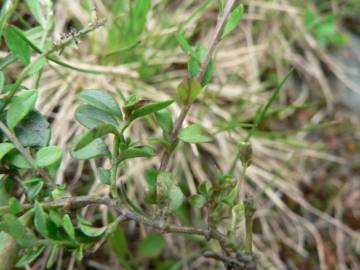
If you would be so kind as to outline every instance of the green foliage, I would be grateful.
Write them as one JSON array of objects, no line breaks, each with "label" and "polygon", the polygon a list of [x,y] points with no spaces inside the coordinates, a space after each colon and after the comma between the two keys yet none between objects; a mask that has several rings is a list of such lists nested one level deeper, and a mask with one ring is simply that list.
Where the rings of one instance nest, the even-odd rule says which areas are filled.
[{"label": "green foliage", "polygon": [[100,110],[101,110],[121,119],[122,117],[122,113],[120,108],[117,102],[114,98],[114,97],[104,91],[98,90],[85,90],[80,93],[77,96],[80,100]]},{"label": "green foliage", "polygon": [[150,234],[139,243],[139,251],[142,256],[151,258],[159,256],[164,248],[165,242],[164,238],[159,234]]},{"label": "green foliage", "polygon": [[185,142],[190,143],[200,143],[207,142],[211,141],[211,138],[205,135],[201,126],[194,124],[192,124],[182,130],[179,135],[179,139]]},{"label": "green foliage", "polygon": [[12,129],[30,112],[34,105],[36,101],[37,97],[38,94],[36,90],[30,90],[20,95],[15,97],[11,100],[9,108],[7,112],[7,125]]},{"label": "green foliage", "polygon": [[40,167],[46,167],[58,162],[62,157],[62,150],[60,147],[54,146],[47,146],[49,147],[44,147],[39,150],[36,155],[36,159],[35,161],[37,166]]},{"label": "green foliage", "polygon": [[320,44],[325,47],[332,46],[339,46],[344,45],[347,41],[347,37],[345,34],[341,33],[337,30],[337,25],[338,18],[334,15],[329,15],[323,16],[315,13],[308,9],[305,14],[305,24],[308,31],[312,32]]},{"label": "green foliage", "polygon": [[231,13],[228,19],[226,25],[225,23],[224,29],[222,34],[222,38],[223,38],[229,34],[236,28],[242,17],[244,13],[244,6],[241,4],[235,8]]},{"label": "green foliage", "polygon": [[30,63],[31,51],[31,49],[29,45],[20,37],[19,32],[22,32],[14,26],[9,26],[11,27],[6,28],[4,34],[5,40],[8,47],[14,54],[15,55],[26,65]]},{"label": "green foliage", "polygon": [[178,87],[177,92],[178,90],[178,96],[180,101],[185,104],[189,104],[193,102],[196,98],[202,89],[202,87],[199,82],[194,79],[184,79],[180,84]]}]

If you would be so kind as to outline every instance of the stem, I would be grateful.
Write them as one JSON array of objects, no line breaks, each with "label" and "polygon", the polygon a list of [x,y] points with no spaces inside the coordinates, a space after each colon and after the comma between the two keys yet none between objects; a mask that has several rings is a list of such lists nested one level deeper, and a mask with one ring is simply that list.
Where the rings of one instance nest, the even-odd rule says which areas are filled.
[{"label": "stem", "polygon": [[[231,12],[237,0],[228,0],[226,3],[223,14],[218,19],[216,27],[214,32],[209,43],[207,53],[203,62],[200,68],[199,75],[198,73],[197,80],[200,82],[202,82],[207,69],[216,47],[221,39],[221,35],[227,19]],[[170,136],[170,144],[173,145],[175,144],[179,133],[182,127],[184,121],[190,109],[192,104],[185,104],[182,109],[179,116],[175,123],[175,127],[173,129]],[[161,160],[160,171],[166,170],[168,164],[170,159],[171,154],[173,151],[174,147],[170,147],[172,148],[164,150]]]},{"label": "stem", "polygon": [[119,199],[119,195],[117,191],[117,175],[118,165],[119,167],[117,160],[118,160],[119,144],[119,140],[116,136],[114,139],[112,154],[112,159],[111,163],[112,163],[111,175],[110,184],[111,194],[114,199],[117,200]]},{"label": "stem", "polygon": [[245,247],[245,252],[251,255],[252,255],[253,251],[252,253],[253,240],[252,238],[253,232],[253,216],[255,212],[255,205],[253,200],[251,199],[246,199],[244,203],[245,209],[245,228],[246,232]]}]

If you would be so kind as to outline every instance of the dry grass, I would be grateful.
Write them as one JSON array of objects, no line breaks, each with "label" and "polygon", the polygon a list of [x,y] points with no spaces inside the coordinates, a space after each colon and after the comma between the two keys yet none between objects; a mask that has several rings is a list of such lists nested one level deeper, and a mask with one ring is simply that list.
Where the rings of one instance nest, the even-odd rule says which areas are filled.
[{"label": "dry grass", "polygon": [[[240,26],[234,35],[220,45],[217,54],[215,79],[193,109],[186,121],[200,123],[212,134],[218,131],[216,124],[234,119],[241,122],[251,118],[259,105],[266,103],[274,86],[270,78],[282,78],[291,65],[297,70],[282,92],[277,105],[284,109],[266,121],[262,127],[265,132],[251,140],[254,148],[254,163],[248,170],[242,190],[256,197],[258,205],[255,244],[260,260],[262,269],[359,269],[359,253],[354,252],[360,241],[359,224],[355,225],[348,220],[344,213],[353,213],[355,221],[359,222],[359,171],[354,169],[350,153],[342,150],[343,145],[330,147],[323,133],[332,132],[342,140],[344,133],[339,127],[339,122],[359,123],[345,112],[339,112],[335,106],[336,98],[324,66],[340,79],[345,80],[341,70],[328,53],[304,27],[303,17],[304,9],[298,1],[254,1],[246,0],[247,12]],[[107,40],[107,31],[106,27],[91,34],[76,47],[64,50],[62,58],[74,66],[102,73],[97,75],[73,71],[49,63],[43,73],[40,88],[41,97],[38,108],[52,119],[53,143],[67,149],[70,139],[82,129],[74,120],[74,110],[79,104],[75,97],[77,92],[85,88],[105,89],[114,93],[119,89],[126,97],[135,92],[143,97],[158,100],[173,96],[177,85],[186,72],[186,56],[178,49],[158,49],[154,39],[159,36],[168,37],[174,34],[176,27],[191,14],[196,6],[194,1],[173,1],[167,11],[161,13],[161,1],[153,1],[154,9],[149,17],[148,30],[144,37],[147,41],[143,59],[149,65],[160,71],[149,78],[144,79],[138,70],[141,62],[106,64],[102,59]],[[177,166],[182,173],[191,193],[195,193],[199,182],[208,180],[212,173],[205,164],[215,165],[224,172],[228,169],[235,155],[236,145],[246,134],[240,127],[231,131],[217,133],[214,143],[197,146],[181,146],[171,161],[171,167]],[[64,158],[56,180],[58,184],[67,183],[75,194],[82,185],[90,185],[90,193],[100,195],[110,191],[92,176],[97,175],[95,163],[75,162],[68,153]],[[72,22],[77,28],[86,27],[92,16],[80,5],[80,1],[63,0],[55,2],[55,25],[54,38],[67,31],[67,25]],[[155,158],[145,162],[138,160],[130,162],[123,178],[130,181],[128,196],[142,200],[147,186],[143,174],[146,169],[159,165],[159,160]],[[210,6],[187,25],[186,34],[196,40],[206,41],[216,20],[216,11]],[[328,204],[324,202],[325,208],[316,206],[310,195],[318,185],[324,188],[330,179],[337,191]],[[168,257],[187,256],[189,243],[179,238],[168,237]],[[142,140],[153,134],[150,128],[144,130],[144,123],[136,123],[130,128],[133,136]],[[110,21],[112,16],[102,0],[94,0],[99,16]],[[335,120],[340,120],[324,128],[324,132],[311,128]],[[105,269],[101,261],[88,260],[94,268]],[[189,269],[194,269],[204,264],[203,259],[197,259]],[[349,136],[355,141],[359,139],[359,131]],[[176,104],[171,107],[176,116],[180,111]],[[239,162],[235,174],[240,178],[241,166]],[[286,135],[277,135],[273,131],[283,131]],[[31,77],[25,84],[31,86],[33,81]],[[205,153],[205,159],[199,156]]]}]

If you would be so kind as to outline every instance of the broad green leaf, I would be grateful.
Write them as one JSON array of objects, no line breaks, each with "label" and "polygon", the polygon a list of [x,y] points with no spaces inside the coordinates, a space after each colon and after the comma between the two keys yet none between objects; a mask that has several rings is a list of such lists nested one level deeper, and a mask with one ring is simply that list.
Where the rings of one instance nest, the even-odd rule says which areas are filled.
[{"label": "broad green leaf", "polygon": [[173,128],[173,126],[172,113],[165,109],[162,110],[158,111],[155,114],[159,125],[165,134],[169,135]]},{"label": "broad green leaf", "polygon": [[8,47],[24,64],[28,65],[30,62],[31,53],[31,49],[30,47],[23,39],[18,33],[22,31],[13,26],[9,26],[11,27],[6,28],[4,32],[5,38],[6,43]]},{"label": "broad green leaf", "polygon": [[104,156],[108,156],[111,154],[110,153],[106,145],[101,138],[97,139],[96,139],[84,147],[79,150],[75,151],[74,147],[81,138],[82,135],[79,135],[73,138],[72,144],[70,148],[70,153],[73,158],[79,160],[86,160],[98,157]]},{"label": "broad green leaf", "polygon": [[3,215],[3,220],[0,224],[0,229],[4,231],[13,237],[20,246],[25,247],[32,247],[37,243],[37,239],[36,238],[31,231],[27,227],[23,225],[19,219],[13,215],[8,213],[7,213]]},{"label": "broad green leaf", "polygon": [[110,179],[110,174],[111,176],[110,170],[102,169],[104,168],[99,168],[98,173],[99,173],[99,177],[101,182],[106,185],[110,185],[111,180]]},{"label": "broad green leaf", "polygon": [[40,149],[36,154],[36,166],[41,167],[46,167],[51,165],[61,160],[62,156],[62,151],[61,147],[55,146],[48,146]]},{"label": "broad green leaf", "polygon": [[102,124],[80,135],[76,144],[74,144],[74,151],[78,151],[86,146],[96,139],[104,136],[111,133],[118,137],[121,135],[120,134],[117,129],[113,125],[107,124]]},{"label": "broad green leaf", "polygon": [[45,117],[35,110],[31,110],[28,114],[15,128],[15,134],[20,141],[24,147],[42,147],[48,145],[51,135],[50,125],[49,124]]},{"label": "broad green leaf", "polygon": [[184,200],[184,196],[182,191],[179,186],[175,185],[173,185],[170,189],[168,193],[169,203],[169,210],[174,211],[179,208],[182,204]]},{"label": "broad green leaf", "polygon": [[99,109],[90,105],[83,105],[78,108],[77,109],[75,113],[75,117],[77,120],[79,122],[84,126],[90,129],[98,126],[102,124],[111,124],[115,126],[119,125],[118,124],[117,120],[110,114],[109,113]]},{"label": "broad green leaf", "polygon": [[36,101],[38,94],[39,93],[35,90],[30,90],[18,96],[13,97],[10,103],[9,108],[6,115],[7,119],[7,125],[12,129],[30,112],[34,105]]},{"label": "broad green leaf", "polygon": [[47,226],[47,222],[48,218],[42,206],[39,202],[38,203],[36,200],[34,210],[35,208],[34,223],[35,227],[40,234],[41,235],[44,237],[46,237],[49,235]]},{"label": "broad green leaf", "polygon": [[128,159],[136,158],[141,157],[151,157],[156,155],[156,153],[155,149],[149,146],[142,146],[138,147],[131,147],[120,153],[120,157],[119,160],[122,161]]},{"label": "broad green leaf", "polygon": [[171,99],[169,100],[167,100],[155,103],[148,104],[140,108],[133,111],[130,117],[132,121],[133,120],[136,119],[136,118],[144,116],[161,110],[167,107],[173,103],[175,101]]},{"label": "broad green leaf", "polygon": [[0,143],[0,160],[8,153],[13,149],[16,147],[11,143]]},{"label": "broad green leaf", "polygon": [[199,125],[193,124],[194,125],[190,125],[182,130],[178,136],[180,140],[181,140],[188,143],[198,143],[207,142],[211,141],[211,138],[203,134],[203,130],[202,129]]},{"label": "broad green leaf", "polygon": [[66,213],[63,217],[62,222],[63,227],[70,238],[74,240],[75,238],[75,231],[72,223],[71,220],[70,216],[67,214]]},{"label": "broad green leaf", "polygon": [[26,2],[32,14],[39,24],[44,28],[45,28],[46,22],[45,18],[40,5],[40,1],[38,0],[26,0]]},{"label": "broad green leaf", "polygon": [[140,241],[139,246],[139,251],[142,256],[150,258],[154,258],[160,255],[165,245],[165,241],[162,235],[158,234],[150,234],[144,239]]},{"label": "broad green leaf", "polygon": [[117,102],[113,96],[108,93],[104,91],[98,90],[84,90],[77,95],[78,98],[88,104],[101,110],[109,113],[121,119],[122,117],[122,113],[118,103]]},{"label": "broad green leaf", "polygon": [[206,198],[204,196],[197,194],[193,195],[189,198],[189,201],[192,207],[197,208],[201,208],[205,205],[206,201]]},{"label": "broad green leaf", "polygon": [[222,37],[223,38],[235,29],[240,21],[244,13],[244,6],[241,4],[240,4],[231,12],[229,18],[228,18],[223,30]]},{"label": "broad green leaf", "polygon": [[192,103],[196,98],[202,89],[202,86],[197,80],[188,78],[183,80],[180,84],[177,89],[178,93],[178,96],[181,102],[188,104]]},{"label": "broad green leaf", "polygon": [[51,221],[55,224],[56,224],[57,227],[62,227],[62,215],[54,210],[50,210],[49,213],[49,217]]},{"label": "broad green leaf", "polygon": [[105,232],[107,228],[106,226],[99,228],[98,228],[83,224],[80,223],[79,226],[79,228],[86,236],[91,237],[98,237],[102,236]]},{"label": "broad green leaf", "polygon": [[8,204],[9,206],[9,211],[10,213],[15,215],[22,211],[22,206],[20,202],[17,198],[13,197],[12,196],[9,200]]},{"label": "broad green leaf", "polygon": [[4,159],[7,163],[18,168],[23,169],[28,169],[32,168],[32,166],[26,158],[19,152],[14,150],[7,154]]},{"label": "broad green leaf", "polygon": [[46,246],[41,246],[43,247],[39,247],[34,250],[32,250],[26,254],[21,257],[17,262],[15,266],[18,267],[23,267],[29,264],[35,260],[35,259],[39,257],[42,252],[44,251],[45,247]]}]

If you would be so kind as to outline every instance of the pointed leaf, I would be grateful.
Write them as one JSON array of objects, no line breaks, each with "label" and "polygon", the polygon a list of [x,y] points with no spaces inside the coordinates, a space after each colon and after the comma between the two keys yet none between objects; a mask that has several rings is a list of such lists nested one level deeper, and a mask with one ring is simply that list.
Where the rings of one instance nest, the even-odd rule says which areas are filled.
[{"label": "pointed leaf", "polygon": [[70,238],[74,240],[75,238],[75,231],[72,223],[71,220],[70,216],[67,214],[63,216],[62,224],[64,229],[65,229],[66,233],[68,234]]},{"label": "pointed leaf", "polygon": [[8,153],[13,149],[16,147],[11,143],[0,143],[0,160]]},{"label": "pointed leaf", "polygon": [[32,250],[26,254],[21,257],[17,262],[15,266],[18,267],[23,267],[29,264],[35,260],[35,259],[39,257],[42,252],[44,251],[45,247],[43,246],[41,247],[39,247],[34,250]]},{"label": "pointed leaf", "polygon": [[222,38],[223,38],[235,29],[240,21],[244,13],[244,6],[241,4],[240,4],[231,12],[229,18],[228,18],[223,31]]},{"label": "pointed leaf", "polygon": [[197,80],[193,79],[184,79],[180,84],[177,89],[178,93],[178,96],[181,102],[188,104],[192,103],[196,98],[202,89],[202,87],[200,83]]},{"label": "pointed leaf", "polygon": [[171,99],[170,100],[160,101],[162,102],[153,103],[146,105],[132,112],[131,116],[131,120],[133,120],[137,118],[159,111],[167,107],[173,103],[175,101]]},{"label": "pointed leaf", "polygon": [[22,62],[26,65],[30,63],[31,52],[31,48],[30,47],[23,39],[19,34],[19,32],[22,33],[20,29],[18,29],[14,26],[9,26],[11,27],[6,28],[4,32],[5,40],[8,47]]}]

